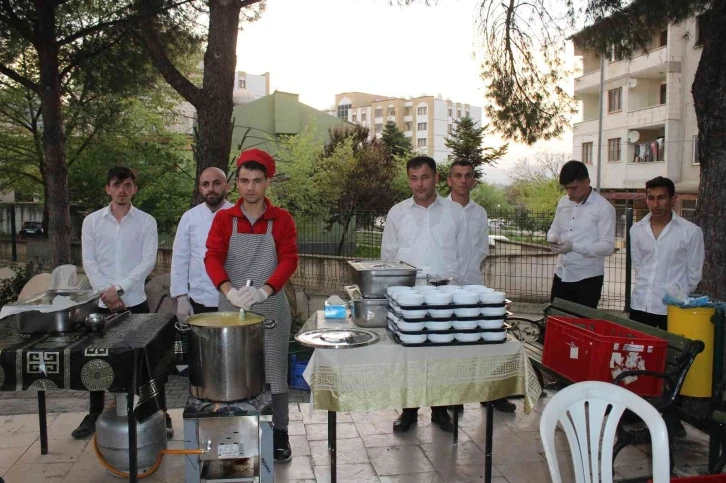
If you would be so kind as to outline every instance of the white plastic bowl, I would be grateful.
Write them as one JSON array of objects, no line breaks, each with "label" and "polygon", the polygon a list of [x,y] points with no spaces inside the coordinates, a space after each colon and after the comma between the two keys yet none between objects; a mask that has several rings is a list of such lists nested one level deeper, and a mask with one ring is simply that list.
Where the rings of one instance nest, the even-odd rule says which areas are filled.
[{"label": "white plastic bowl", "polygon": [[385,289],[387,290],[386,291],[387,295],[392,296],[397,293],[402,292],[411,292],[414,290],[412,287],[404,286],[390,286]]},{"label": "white plastic bowl", "polygon": [[405,292],[396,294],[396,300],[400,306],[419,306],[423,305],[424,301],[424,296],[418,293],[410,292]]},{"label": "white plastic bowl", "polygon": [[501,319],[497,320],[482,320],[478,321],[478,324],[480,328],[485,329],[500,329],[503,327],[504,323],[504,319]]},{"label": "white plastic bowl", "polygon": [[457,330],[469,330],[474,329],[479,327],[479,321],[473,320],[475,321],[453,321],[452,324],[453,328]]},{"label": "white plastic bowl", "polygon": [[424,343],[427,339],[427,334],[411,335],[401,334],[399,333],[398,335],[401,341],[405,343],[412,344],[419,344]]},{"label": "white plastic bowl", "polygon": [[506,313],[506,307],[482,307],[481,310],[481,314],[485,316],[504,316]]},{"label": "white plastic bowl", "polygon": [[449,330],[452,326],[452,321],[425,321],[425,327],[429,330]]},{"label": "white plastic bowl", "polygon": [[419,285],[421,286],[416,286],[414,287],[416,291],[423,292],[430,292],[428,291],[438,292],[439,288],[435,286],[429,285]]},{"label": "white plastic bowl", "polygon": [[421,319],[425,317],[427,312],[424,310],[403,310],[402,309],[401,314],[405,319]]},{"label": "white plastic bowl", "polygon": [[493,291],[495,292],[482,292],[479,297],[479,300],[483,303],[491,304],[498,303],[504,303],[506,293],[502,292]]},{"label": "white plastic bowl", "polygon": [[424,300],[427,305],[447,305],[451,304],[452,300],[452,295],[449,293],[437,291],[429,291],[424,294]]},{"label": "white plastic bowl", "polygon": [[449,318],[454,314],[454,310],[452,309],[434,309],[436,310],[429,309],[428,312],[430,316],[431,317],[435,319],[444,319]]},{"label": "white plastic bowl", "polygon": [[455,337],[454,334],[428,334],[428,340],[434,343],[448,343],[453,341]]},{"label": "white plastic bowl", "polygon": [[481,334],[477,332],[478,333],[455,333],[454,336],[457,341],[464,342],[475,342],[481,339]]},{"label": "white plastic bowl", "polygon": [[462,289],[469,291],[476,292],[474,293],[479,293],[483,291],[488,288],[482,285],[465,285],[461,287],[463,288]]},{"label": "white plastic bowl", "polygon": [[496,341],[503,340],[506,336],[506,331],[503,331],[499,332],[483,332],[481,333],[482,337],[483,340],[490,341]]},{"label": "white plastic bowl", "polygon": [[480,309],[478,308],[458,308],[454,310],[454,312],[457,317],[476,317],[480,316]]},{"label": "white plastic bowl", "polygon": [[460,291],[452,294],[453,301],[455,305],[464,305],[477,304],[479,301],[479,295],[470,291]]},{"label": "white plastic bowl", "polygon": [[450,285],[445,285],[438,287],[438,290],[449,293],[458,291],[462,290],[462,286]]},{"label": "white plastic bowl", "polygon": [[407,322],[400,320],[396,324],[399,330],[411,332],[412,331],[419,331],[423,330],[425,326],[425,322]]}]

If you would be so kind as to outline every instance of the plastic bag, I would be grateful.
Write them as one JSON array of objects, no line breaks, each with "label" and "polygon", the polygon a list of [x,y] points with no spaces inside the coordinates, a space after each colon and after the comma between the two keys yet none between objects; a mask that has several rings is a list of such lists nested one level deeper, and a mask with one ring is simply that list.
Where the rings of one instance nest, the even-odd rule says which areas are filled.
[{"label": "plastic bag", "polygon": [[324,306],[324,314],[325,318],[334,319],[346,319],[346,302],[342,300],[339,296],[333,295],[326,300]]},{"label": "plastic bag", "polygon": [[673,283],[668,286],[668,288],[662,300],[665,305],[674,305],[683,308],[708,307],[713,305],[708,296],[690,297],[677,283]]}]

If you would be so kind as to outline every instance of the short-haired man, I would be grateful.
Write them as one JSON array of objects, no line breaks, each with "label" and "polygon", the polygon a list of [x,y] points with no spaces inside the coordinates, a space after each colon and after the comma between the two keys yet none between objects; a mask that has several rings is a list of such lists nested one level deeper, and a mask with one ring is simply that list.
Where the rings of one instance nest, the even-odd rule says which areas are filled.
[{"label": "short-haired man", "polygon": [[667,331],[667,309],[662,300],[669,286],[678,285],[680,289],[688,293],[693,292],[701,280],[704,260],[704,243],[702,230],[696,225],[677,215],[672,209],[677,198],[674,184],[670,179],[660,176],[646,182],[646,202],[650,213],[630,228],[630,246],[632,263],[636,273],[632,295],[630,319]]},{"label": "short-haired man", "polygon": [[[146,277],[153,271],[156,262],[158,243],[156,222],[153,217],[132,205],[132,197],[137,193],[136,176],[131,169],[124,167],[114,167],[108,171],[105,189],[111,200],[109,205],[88,215],[82,224],[82,261],[84,270],[93,289],[104,291],[99,304],[99,312],[117,312],[128,310],[134,313],[149,313],[144,289]],[[95,422],[104,408],[105,391],[90,391],[90,412],[72,433],[73,438],[80,439],[95,433]],[[162,408],[166,411],[163,387],[160,393]],[[167,430],[172,435],[171,420],[167,413]]]},{"label": "short-haired man", "polygon": [[[220,290],[219,311],[252,310],[278,322],[275,327],[264,332],[265,380],[271,386],[274,431],[273,438],[274,459],[280,462],[289,461],[292,456],[288,434],[289,409],[288,404],[288,348],[291,326],[290,310],[283,288],[298,266],[298,256],[296,228],[292,216],[285,210],[274,206],[265,196],[270,180],[275,172],[275,162],[269,154],[257,149],[250,149],[241,153],[237,163],[236,180],[240,198],[232,208],[220,210],[214,218],[207,242],[205,266],[212,283]],[[249,280],[252,286],[246,286]]]},{"label": "short-haired man", "polygon": [[560,298],[591,307],[596,308],[600,300],[604,279],[604,259],[614,252],[615,224],[615,210],[613,205],[591,188],[588,170],[584,163],[572,160],[564,164],[560,172],[559,182],[566,191],[566,195],[561,198],[557,206],[555,218],[548,232],[547,238],[552,250],[559,255],[552,286],[551,299]]},{"label": "short-haired man", "polygon": [[[469,264],[462,279],[468,284],[482,284],[483,280],[481,269],[481,264],[488,254],[488,221],[486,209],[471,199],[470,194],[477,183],[476,175],[473,163],[467,160],[456,159],[449,168],[449,176],[446,184],[452,189],[448,198],[461,205],[464,209],[470,235],[470,245]],[[502,412],[515,412],[516,405],[504,398],[493,401],[494,408]],[[463,411],[463,405],[457,405],[455,410]],[[481,403],[486,406],[486,401]]]},{"label": "short-haired man", "polygon": [[170,295],[177,300],[177,320],[183,323],[188,317],[196,313],[217,312],[219,293],[209,277],[204,266],[204,258],[207,250],[206,243],[213,219],[219,210],[235,206],[224,198],[228,190],[228,185],[225,173],[220,168],[210,167],[203,171],[199,180],[199,191],[204,201],[183,214],[178,225],[173,246],[171,269],[171,280]]},{"label": "short-haired man", "polygon": [[[417,283],[426,284],[426,276],[441,277],[461,277],[467,269],[469,263],[470,237],[463,208],[458,204],[436,194],[436,186],[439,180],[435,162],[431,157],[417,156],[407,161],[407,170],[408,180],[413,196],[393,206],[387,215],[381,245],[381,255],[384,260],[400,260],[422,269],[419,273]],[[417,422],[418,408],[405,408],[399,418],[394,422],[393,429],[397,432],[404,432]],[[446,407],[432,407],[432,421],[446,431],[453,431],[453,424]]]}]

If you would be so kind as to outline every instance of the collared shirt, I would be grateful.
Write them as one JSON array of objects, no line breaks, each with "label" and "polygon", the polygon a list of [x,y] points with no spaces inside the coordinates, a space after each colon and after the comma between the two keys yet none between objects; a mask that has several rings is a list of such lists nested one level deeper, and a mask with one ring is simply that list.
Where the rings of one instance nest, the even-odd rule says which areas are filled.
[{"label": "collared shirt", "polygon": [[548,240],[551,236],[555,236],[561,241],[571,241],[573,245],[573,250],[558,257],[558,264],[555,271],[556,275],[564,282],[574,282],[593,277],[604,275],[604,258],[614,253],[615,225],[615,210],[611,203],[593,190],[584,202],[576,203],[570,200],[566,195],[561,198],[557,206],[555,218],[548,232]]},{"label": "collared shirt", "polygon": [[[152,216],[132,206],[127,215],[118,223],[108,206],[90,214],[84,219],[82,227],[82,254],[83,268],[94,290],[104,290],[113,285],[120,285],[125,293],[121,298],[127,307],[138,305],[146,300],[144,288],[146,278],[152,271],[156,262],[158,242],[156,221]],[[103,303],[99,301],[99,306],[104,307]]]},{"label": "collared shirt", "polygon": [[468,267],[471,248],[469,232],[463,208],[458,204],[437,195],[435,201],[429,206],[425,208],[415,202],[413,198],[405,200],[392,207],[386,218],[381,247],[381,255],[383,260],[400,260],[421,269],[418,273],[418,278],[424,278],[428,275],[436,277],[452,277],[462,278]]},{"label": "collared shirt", "polygon": [[704,242],[701,228],[673,213],[671,220],[656,239],[650,223],[651,215],[650,213],[630,228],[632,265],[636,273],[631,304],[633,309],[655,314],[663,315],[667,314],[667,309],[662,299],[671,284],[676,284],[684,291],[693,292],[701,280],[704,260]]},{"label": "collared shirt", "polygon": [[[183,214],[178,225],[173,247],[171,270],[171,279],[170,296],[175,297],[187,295],[196,302],[207,307],[218,307],[219,293],[209,277],[204,266],[204,258],[207,251],[206,244],[210,228],[217,212],[212,212],[206,203],[201,203]],[[225,209],[235,206],[226,200],[220,209]]]},{"label": "collared shirt", "polygon": [[[469,230],[471,243],[470,260],[463,280],[470,284],[482,284],[483,280],[481,269],[481,264],[488,254],[489,249],[488,222],[487,212],[481,205],[470,199],[466,206],[463,207]],[[450,194],[447,198],[454,202]]]}]

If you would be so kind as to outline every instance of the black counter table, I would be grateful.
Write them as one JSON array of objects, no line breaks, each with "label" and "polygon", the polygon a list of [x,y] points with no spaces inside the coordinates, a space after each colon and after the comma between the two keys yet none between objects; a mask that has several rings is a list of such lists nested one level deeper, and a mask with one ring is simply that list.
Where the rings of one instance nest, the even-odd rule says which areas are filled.
[{"label": "black counter table", "polygon": [[[136,420],[143,421],[161,408],[157,396],[167,379],[168,369],[173,366],[176,333],[173,314],[127,314],[110,321],[101,333],[91,333],[83,329],[68,333],[28,334],[17,333],[15,322],[0,321],[0,391],[37,391],[41,446],[41,454],[48,454],[45,391],[63,389],[94,391],[104,390],[114,393],[127,393],[130,448],[136,448]],[[130,451],[130,481],[137,481],[137,451]],[[135,405],[135,394],[139,399]]]}]

